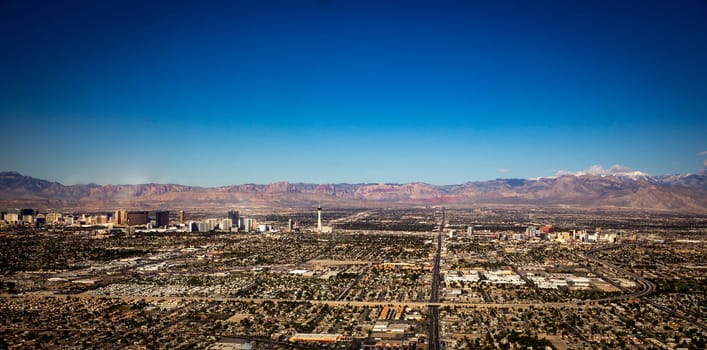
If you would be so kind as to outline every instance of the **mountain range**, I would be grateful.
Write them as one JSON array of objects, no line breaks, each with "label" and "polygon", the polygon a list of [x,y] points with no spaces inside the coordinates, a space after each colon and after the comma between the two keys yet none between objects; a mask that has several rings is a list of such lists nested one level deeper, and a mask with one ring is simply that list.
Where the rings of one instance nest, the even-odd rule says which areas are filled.
[{"label": "mountain range", "polygon": [[506,205],[555,206],[584,208],[621,208],[641,210],[658,210],[707,214],[707,169],[694,174],[652,176],[636,171],[624,171],[619,170],[608,172],[586,172],[531,179],[501,179],[471,182],[455,185],[434,185],[423,183],[316,184],[279,182],[268,184],[246,184],[216,187],[199,187],[171,184],[103,185],[66,185],[23,175],[17,172],[0,172],[0,207],[11,208],[29,207],[58,209],[113,210],[117,208],[136,209],[158,209],[196,208],[211,209],[230,207],[307,207],[319,203],[332,207],[369,207],[400,205],[436,205],[441,204],[453,206]]}]

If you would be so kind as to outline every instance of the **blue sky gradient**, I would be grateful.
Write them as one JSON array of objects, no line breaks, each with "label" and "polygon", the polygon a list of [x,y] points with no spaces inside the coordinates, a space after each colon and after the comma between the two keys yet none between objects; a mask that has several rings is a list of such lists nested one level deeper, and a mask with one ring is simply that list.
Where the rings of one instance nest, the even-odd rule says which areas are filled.
[{"label": "blue sky gradient", "polygon": [[67,183],[118,183],[169,182],[206,186],[283,180],[322,183],[355,182],[421,182],[448,184],[505,177],[533,177],[551,175],[560,170],[578,171],[595,164],[620,164],[653,174],[692,172],[702,169],[707,140],[707,2],[695,1],[284,1],[143,2],[130,1],[5,1],[0,6],[0,105],[0,168]]}]

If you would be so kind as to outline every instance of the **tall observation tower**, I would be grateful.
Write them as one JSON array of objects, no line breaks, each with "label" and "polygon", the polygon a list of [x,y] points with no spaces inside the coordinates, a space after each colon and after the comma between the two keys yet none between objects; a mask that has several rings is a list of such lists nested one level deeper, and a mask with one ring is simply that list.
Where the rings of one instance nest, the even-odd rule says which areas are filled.
[{"label": "tall observation tower", "polygon": [[317,211],[318,215],[318,221],[317,228],[317,232],[321,233],[322,231],[322,219],[321,212],[322,210],[321,205],[318,205]]}]

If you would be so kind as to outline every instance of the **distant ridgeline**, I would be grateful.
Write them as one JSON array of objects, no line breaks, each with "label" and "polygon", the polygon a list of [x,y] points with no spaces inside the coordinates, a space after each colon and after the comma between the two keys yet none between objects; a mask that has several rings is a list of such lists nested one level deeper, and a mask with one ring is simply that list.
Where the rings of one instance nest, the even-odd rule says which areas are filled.
[{"label": "distant ridgeline", "polygon": [[465,206],[490,205],[569,206],[579,208],[621,208],[643,210],[663,210],[676,212],[703,213],[707,210],[707,172],[692,174],[651,177],[641,173],[624,173],[605,175],[573,174],[533,179],[500,179],[452,185],[432,185],[424,183],[386,184],[314,184],[279,182],[266,185],[246,184],[207,188],[172,184],[104,185],[93,184],[68,186],[11,172],[0,172],[0,207],[81,208],[112,209],[120,207],[149,209],[169,207],[214,208],[226,205],[235,206],[261,205],[275,207],[307,207],[320,203],[333,207],[374,207],[396,205],[450,205]]}]

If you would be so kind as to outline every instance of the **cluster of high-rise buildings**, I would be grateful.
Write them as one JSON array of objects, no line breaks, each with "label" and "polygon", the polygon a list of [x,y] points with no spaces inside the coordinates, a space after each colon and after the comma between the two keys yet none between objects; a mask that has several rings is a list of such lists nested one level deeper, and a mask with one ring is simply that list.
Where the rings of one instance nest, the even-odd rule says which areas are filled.
[{"label": "cluster of high-rise buildings", "polygon": [[[117,225],[130,226],[147,225],[153,222],[150,218],[149,211],[129,211],[122,209],[115,211],[111,222]],[[170,223],[170,211],[156,211],[154,214],[154,227],[168,227]],[[183,210],[179,212],[183,217]]]},{"label": "cluster of high-rise buildings", "polygon": [[[170,211],[132,211],[120,209],[112,213],[90,214],[64,214],[55,212],[43,213],[36,209],[22,209],[18,210],[0,210],[0,225],[9,226],[26,226],[36,228],[46,226],[105,226],[111,228],[131,227],[146,230],[169,230],[185,232],[209,232],[213,231],[230,232],[263,232],[274,231],[270,225],[258,224],[255,218],[243,217],[235,210],[228,211],[226,218],[211,218],[199,220],[186,220],[185,212],[181,210],[176,213],[176,221],[170,217]],[[291,231],[292,222],[288,224]]]},{"label": "cluster of high-rise buildings", "polygon": [[[558,231],[551,225],[543,226],[527,226],[525,232],[496,232],[488,230],[475,230],[473,226],[468,226],[467,231],[468,238],[483,238],[505,240],[554,240],[562,243],[571,242],[587,243],[590,242],[609,242],[614,243],[625,238],[625,234],[622,230],[616,231],[612,230],[604,231],[600,228],[593,230],[580,230]],[[455,231],[450,231],[450,237],[453,237]]]},{"label": "cluster of high-rise buildings", "polygon": [[[4,223],[10,225],[36,225],[37,223],[42,224],[47,222],[47,215],[41,214],[38,210],[34,209],[22,209],[18,210],[2,210],[0,213],[0,219]],[[52,220],[54,217],[52,214]]]},{"label": "cluster of high-rise buildings", "polygon": [[[266,223],[258,223],[255,218],[241,216],[237,210],[231,210],[226,213],[226,217],[194,220],[187,220],[185,212],[180,210],[172,217],[170,211],[161,210],[157,211],[133,210],[119,209],[110,213],[86,214],[67,214],[55,212],[41,213],[38,209],[0,210],[0,226],[21,226],[37,228],[47,226],[102,226],[116,232],[128,228],[127,232],[146,231],[165,232],[169,231],[182,232],[277,232],[276,228]],[[317,232],[332,232],[331,226],[322,226],[322,210],[320,205],[317,209]],[[299,225],[294,219],[289,219],[286,226],[282,229],[286,232],[293,232],[301,230]]]},{"label": "cluster of high-rise buildings", "polygon": [[190,232],[208,232],[212,231],[231,232],[235,232],[239,231],[246,232],[253,232],[256,224],[256,220],[252,218],[241,217],[238,211],[231,210],[227,212],[227,216],[224,218],[210,218],[199,221],[182,221],[185,225],[185,231]]},{"label": "cluster of high-rise buildings", "polygon": [[47,225],[55,226],[60,225],[108,225],[129,226],[150,225],[154,227],[167,227],[169,224],[169,211],[159,211],[155,212],[155,216],[156,220],[149,220],[149,212],[145,211],[134,211],[118,210],[114,213],[88,214],[69,214],[54,212],[42,213],[36,209],[21,209],[19,210],[2,210],[0,213],[0,224],[14,226],[20,226],[41,227]]}]

